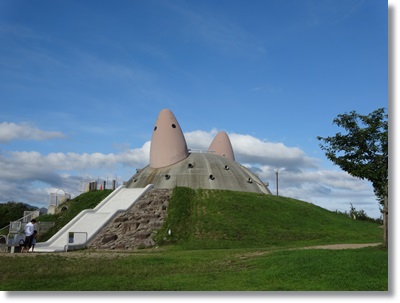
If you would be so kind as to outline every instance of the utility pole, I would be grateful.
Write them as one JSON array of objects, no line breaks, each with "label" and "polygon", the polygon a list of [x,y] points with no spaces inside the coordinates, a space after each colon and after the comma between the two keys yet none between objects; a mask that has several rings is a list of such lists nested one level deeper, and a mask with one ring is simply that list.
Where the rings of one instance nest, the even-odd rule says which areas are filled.
[{"label": "utility pole", "polygon": [[276,170],[276,195],[278,196],[279,195],[278,192],[278,170]]}]

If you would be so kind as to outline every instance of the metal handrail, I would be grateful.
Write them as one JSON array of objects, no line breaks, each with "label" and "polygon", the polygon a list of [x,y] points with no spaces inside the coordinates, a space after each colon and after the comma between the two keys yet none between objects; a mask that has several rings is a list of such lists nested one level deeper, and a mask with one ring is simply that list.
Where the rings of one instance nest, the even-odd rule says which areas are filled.
[{"label": "metal handrail", "polygon": [[215,154],[216,152],[215,150],[211,150],[199,149],[188,149],[188,152],[191,153],[206,153]]},{"label": "metal handrail", "polygon": [[18,222],[22,222],[20,223],[28,222],[24,220],[34,215],[34,213],[40,211],[38,210],[33,210],[35,211],[30,211],[30,213],[16,220],[10,222],[10,224],[9,224],[4,227],[0,228],[0,230],[2,230],[10,227],[11,223]]}]

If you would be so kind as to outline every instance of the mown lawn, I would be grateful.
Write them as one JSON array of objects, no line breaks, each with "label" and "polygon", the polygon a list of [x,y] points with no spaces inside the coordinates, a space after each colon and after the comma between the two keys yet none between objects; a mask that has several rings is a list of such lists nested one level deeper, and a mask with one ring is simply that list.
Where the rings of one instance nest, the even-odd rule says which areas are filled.
[{"label": "mown lawn", "polygon": [[387,250],[377,247],[358,249],[332,250],[315,249],[307,250],[222,249],[216,250],[157,251],[153,250],[128,253],[103,252],[99,253],[84,251],[57,254],[13,255],[9,254],[0,256],[0,290],[11,291],[33,290],[50,291],[79,291],[83,290],[98,291],[388,291],[388,255]]}]

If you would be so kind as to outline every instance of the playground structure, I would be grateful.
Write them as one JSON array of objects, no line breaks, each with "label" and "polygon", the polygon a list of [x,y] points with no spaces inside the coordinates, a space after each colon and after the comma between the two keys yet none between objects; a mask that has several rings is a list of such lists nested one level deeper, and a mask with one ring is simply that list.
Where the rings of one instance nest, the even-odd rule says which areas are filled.
[{"label": "playground structure", "polygon": [[70,200],[71,196],[71,195],[67,193],[62,189],[57,189],[56,192],[50,194],[48,208],[48,214],[55,214],[60,204],[64,203],[69,200]]},{"label": "playground structure", "polygon": [[35,247],[35,252],[59,252],[83,248],[111,219],[119,213],[127,210],[148,191],[152,189],[154,185],[149,185],[144,188],[128,188],[124,185],[121,185],[101,202],[93,209],[86,209],[80,213],[46,242],[38,242]]},{"label": "playground structure", "polygon": [[[38,210],[32,211],[24,211],[23,217],[17,220],[13,221],[8,225],[1,229],[5,229],[8,228],[8,235],[0,235],[0,251],[6,251],[15,252],[15,250],[19,251],[18,250],[24,241],[25,237],[24,231],[25,225],[33,219],[40,215],[40,211]],[[39,224],[35,227],[38,229],[42,228],[44,231],[50,225],[55,225],[51,222],[44,222],[41,224]]]}]

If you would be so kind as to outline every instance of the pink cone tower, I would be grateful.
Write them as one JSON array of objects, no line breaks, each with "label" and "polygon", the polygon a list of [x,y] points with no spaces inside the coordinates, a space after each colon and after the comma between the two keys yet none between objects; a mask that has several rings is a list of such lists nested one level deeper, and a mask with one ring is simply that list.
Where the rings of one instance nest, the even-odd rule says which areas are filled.
[{"label": "pink cone tower", "polygon": [[229,138],[226,132],[224,131],[220,131],[215,137],[210,146],[208,150],[210,152],[212,152],[220,156],[222,156],[228,159],[235,161],[235,159],[233,149]]},{"label": "pink cone tower", "polygon": [[151,141],[150,154],[150,166],[153,168],[159,168],[171,165],[181,161],[189,156],[187,145],[183,133],[179,124],[173,113],[167,109],[163,109],[159,114],[154,127]]}]

